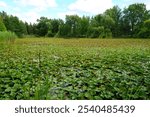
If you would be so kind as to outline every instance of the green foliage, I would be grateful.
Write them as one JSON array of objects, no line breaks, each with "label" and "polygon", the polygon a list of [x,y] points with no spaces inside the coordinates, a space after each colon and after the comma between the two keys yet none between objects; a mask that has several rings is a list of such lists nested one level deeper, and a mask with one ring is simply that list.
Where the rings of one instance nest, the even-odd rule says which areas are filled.
[{"label": "green foliage", "polygon": [[14,41],[17,37],[15,33],[9,32],[4,31],[6,32],[1,32],[0,30],[0,41],[14,42]]},{"label": "green foliage", "polygon": [[58,37],[70,37],[70,33],[69,35],[70,30],[71,30],[69,25],[68,25],[63,22],[61,22],[61,24],[59,28]]},{"label": "green foliage", "polygon": [[149,13],[147,9],[146,10],[146,5],[141,3],[142,4],[138,3],[136,4],[129,5],[129,7],[124,9],[123,13],[124,11],[124,14],[123,19],[126,24],[126,25],[130,27],[128,30],[128,31],[131,35],[133,37],[137,37],[137,34],[141,28],[141,27],[145,20],[149,19]]},{"label": "green foliage", "polygon": [[30,24],[32,23],[28,24],[26,21],[25,24],[27,31],[27,35],[35,35],[36,33],[36,24]]},{"label": "green foliage", "polygon": [[150,38],[150,20],[147,20],[145,21],[143,26],[138,34],[139,37],[142,38]]},{"label": "green foliage", "polygon": [[51,26],[49,19],[46,18],[46,17],[42,17],[36,21],[38,21],[38,24],[36,26],[36,35],[39,36],[45,36],[48,32],[48,31]]},{"label": "green foliage", "polygon": [[[7,29],[8,31],[15,32],[18,37],[26,37],[26,35],[33,35],[39,37],[50,37],[71,38],[110,38],[115,37],[120,38],[118,37],[135,38],[140,37],[145,38],[149,38],[149,30],[146,25],[145,27],[144,21],[149,20],[150,18],[150,11],[146,9],[146,5],[142,3],[134,3],[136,4],[132,4],[127,7],[125,7],[123,11],[117,6],[111,7],[113,8],[108,9],[103,13],[102,14],[98,14],[90,18],[90,17],[86,16],[80,17],[77,15],[67,15],[64,21],[60,19],[49,19],[46,17],[42,17],[39,19],[37,19],[37,23],[31,24],[32,23],[23,22],[17,17],[16,16],[8,15],[4,12],[0,12],[0,17],[2,18],[3,22],[2,24],[0,20],[0,30],[4,30],[5,31]],[[5,30],[4,24],[6,28]]]},{"label": "green foliage", "polygon": [[76,15],[69,15],[71,16],[67,15],[66,17],[66,21],[65,26],[66,24],[68,29],[66,30],[68,30],[67,35],[70,37],[78,37],[79,33],[79,25],[80,17]]},{"label": "green foliage", "polygon": [[51,29],[50,27],[48,34],[50,31],[50,36],[52,37],[56,36],[56,35],[59,31],[59,27],[60,25],[62,21],[63,23],[63,21],[59,19],[57,20],[58,19],[54,19],[52,20],[51,21]]},{"label": "green foliage", "polygon": [[[63,40],[43,39],[45,40],[37,39],[30,40],[28,39],[23,39],[21,40],[17,40],[12,46],[10,45],[0,46],[0,99],[42,99],[98,99],[96,100],[103,99],[150,99],[150,51],[149,40],[120,40],[119,42],[114,40],[91,40],[87,39],[79,40]],[[123,48],[122,45],[127,45]],[[94,46],[90,45],[93,44]]]},{"label": "green foliage", "polygon": [[27,32],[26,25],[24,24],[25,23],[20,20],[19,19],[18,17],[10,15],[6,15],[8,14],[4,12],[1,13],[0,11],[0,15],[3,19],[3,21],[6,27],[7,31],[10,31],[15,33],[18,37],[22,37],[27,34]]},{"label": "green foliage", "polygon": [[113,6],[115,7],[109,9],[105,11],[105,15],[107,15],[111,18],[113,19],[113,24],[111,28],[113,37],[119,37],[121,34],[121,27],[122,13],[121,9],[117,6]]},{"label": "green foliage", "polygon": [[54,33],[51,32],[51,30],[47,32],[46,36],[49,37],[54,37]]},{"label": "green foliage", "polygon": [[104,30],[105,32],[104,27],[100,26],[102,27],[93,27],[88,30],[88,34],[90,34],[89,37],[92,38],[100,38],[98,37],[103,38],[105,37],[105,36],[104,32],[105,34]]},{"label": "green foliage", "polygon": [[79,33],[78,37],[83,37],[81,38],[85,37],[88,37],[88,30],[90,23],[90,18],[88,17],[83,16],[80,20],[79,23],[79,28],[78,29]]},{"label": "green foliage", "polygon": [[93,38],[111,38],[112,36],[111,30],[107,29],[103,29],[105,28],[102,26],[98,26],[100,27],[93,27],[90,29],[89,27],[88,34],[91,34],[89,35],[88,36],[88,37]]},{"label": "green foliage", "polygon": [[6,28],[3,22],[1,16],[0,18],[0,31],[6,31]]}]

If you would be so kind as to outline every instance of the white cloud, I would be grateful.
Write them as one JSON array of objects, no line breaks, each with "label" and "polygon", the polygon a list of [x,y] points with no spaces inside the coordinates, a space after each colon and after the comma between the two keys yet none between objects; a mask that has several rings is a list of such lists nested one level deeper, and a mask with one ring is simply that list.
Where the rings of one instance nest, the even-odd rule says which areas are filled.
[{"label": "white cloud", "polygon": [[[31,22],[32,23],[36,23],[37,19],[39,19],[40,18],[43,11],[43,10],[47,10],[48,8],[57,7],[57,5],[56,0],[13,0],[16,4],[18,6],[17,8],[19,9],[13,9],[15,10],[19,10],[14,14],[13,12],[13,15],[15,15],[21,19],[23,21],[25,21],[29,23]],[[23,8],[21,10],[21,7],[25,7]]]},{"label": "white cloud", "polygon": [[0,2],[0,7],[7,7],[7,4],[5,2],[1,1]]},{"label": "white cloud", "polygon": [[150,2],[147,6],[147,9],[150,10]]},{"label": "white cloud", "polygon": [[113,5],[112,0],[76,0],[74,3],[70,4],[68,8],[69,8],[69,10],[77,11],[81,12],[85,12],[95,14],[102,13],[107,9],[111,8]]},{"label": "white cloud", "polygon": [[150,1],[147,1],[146,6],[147,10],[150,10]]},{"label": "white cloud", "polygon": [[23,6],[30,6],[35,7],[42,10],[46,9],[50,7],[57,7],[57,4],[55,0],[14,0],[15,2]]},{"label": "white cloud", "polygon": [[35,23],[36,21],[36,20],[40,18],[40,15],[38,13],[34,12],[28,12],[24,14],[23,20],[28,22]]},{"label": "white cloud", "polygon": [[37,19],[39,19],[41,16],[37,13],[33,11],[29,11],[31,12],[19,13],[13,14],[16,15],[18,18],[19,16],[19,20],[20,19],[23,21],[25,21],[29,23],[31,22],[32,23],[36,23]]},{"label": "white cloud", "polygon": [[126,6],[126,8],[130,5],[136,3],[144,3],[149,11],[150,9],[150,0],[142,0],[144,1],[140,0],[123,0],[123,1],[119,3],[118,1],[118,3],[121,8],[125,8]]}]

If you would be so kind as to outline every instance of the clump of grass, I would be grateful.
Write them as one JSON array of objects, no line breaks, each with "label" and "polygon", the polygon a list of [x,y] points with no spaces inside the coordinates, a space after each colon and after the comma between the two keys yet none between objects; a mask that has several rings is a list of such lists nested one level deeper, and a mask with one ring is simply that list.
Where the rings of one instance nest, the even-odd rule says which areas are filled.
[{"label": "clump of grass", "polygon": [[0,30],[0,41],[13,42],[14,42],[17,37],[15,33],[7,31],[1,32]]}]

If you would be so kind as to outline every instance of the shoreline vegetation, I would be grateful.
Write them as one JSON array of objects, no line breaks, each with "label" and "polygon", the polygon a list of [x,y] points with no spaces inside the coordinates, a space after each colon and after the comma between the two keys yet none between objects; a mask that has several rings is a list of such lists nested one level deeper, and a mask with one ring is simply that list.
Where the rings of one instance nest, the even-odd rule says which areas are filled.
[{"label": "shoreline vegetation", "polygon": [[111,7],[113,8],[108,9],[103,13],[90,17],[88,16],[83,16],[81,17],[77,15],[66,15],[65,20],[59,19],[52,19],[45,17],[40,17],[35,24],[24,22],[17,17],[18,16],[9,15],[5,12],[4,11],[0,12],[0,31],[9,31],[15,33],[19,38],[28,37],[44,37],[65,38],[69,38],[67,39],[76,38],[100,38],[98,39],[109,38],[150,38],[150,10],[147,10],[146,5],[142,3],[136,3],[128,6],[123,9],[121,9],[117,6]]}]

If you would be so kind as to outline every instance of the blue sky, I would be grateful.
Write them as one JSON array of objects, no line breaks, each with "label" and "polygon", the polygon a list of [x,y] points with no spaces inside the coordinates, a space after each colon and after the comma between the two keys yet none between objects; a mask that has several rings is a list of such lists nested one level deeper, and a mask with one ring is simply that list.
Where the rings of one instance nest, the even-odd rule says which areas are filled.
[{"label": "blue sky", "polygon": [[97,14],[102,13],[107,9],[111,8],[112,6],[117,5],[121,8],[127,7],[129,5],[135,3],[141,3],[141,2],[146,4],[148,9],[150,10],[150,0],[0,0],[0,11],[4,11],[8,13],[19,17],[21,20],[29,22],[36,22],[36,20],[42,16],[44,16],[50,18],[59,18],[64,19],[65,17],[65,15],[71,15],[76,14],[80,16],[84,15],[88,16],[92,16]]}]

